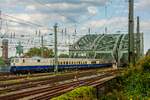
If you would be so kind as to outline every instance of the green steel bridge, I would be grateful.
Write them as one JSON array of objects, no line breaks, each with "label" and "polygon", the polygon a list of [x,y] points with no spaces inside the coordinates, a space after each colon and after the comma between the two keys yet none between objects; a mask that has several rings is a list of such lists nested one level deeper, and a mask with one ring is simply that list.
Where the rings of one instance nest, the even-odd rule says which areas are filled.
[{"label": "green steel bridge", "polygon": [[[96,58],[101,59],[105,61],[112,62],[118,62],[120,64],[122,62],[128,62],[128,34],[95,34],[88,34],[90,35],[86,35],[80,38],[79,40],[69,47],[69,53],[70,57],[77,58]],[[137,50],[136,48],[140,48],[140,55],[142,56],[144,51],[143,50],[143,33],[141,33],[140,39],[135,38],[136,42],[135,40],[136,47],[135,45],[135,53]],[[136,53],[135,57],[137,55]],[[141,41],[138,41],[139,40]]]}]

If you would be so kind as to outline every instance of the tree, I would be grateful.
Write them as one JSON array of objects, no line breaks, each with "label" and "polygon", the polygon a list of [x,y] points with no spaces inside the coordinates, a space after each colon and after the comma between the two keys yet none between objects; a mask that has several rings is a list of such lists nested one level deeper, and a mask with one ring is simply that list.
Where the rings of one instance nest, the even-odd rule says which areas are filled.
[{"label": "tree", "polygon": [[1,56],[0,58],[0,65],[5,65],[5,62],[2,58]]},{"label": "tree", "polygon": [[69,58],[69,55],[67,54],[60,54],[59,57],[62,58]]},{"label": "tree", "polygon": [[54,53],[52,49],[49,49],[46,47],[42,48],[41,49],[40,47],[41,53],[43,48],[43,57],[46,58],[50,58],[54,57]]},{"label": "tree", "polygon": [[[24,54],[26,55],[25,56],[31,57],[36,56],[38,56],[46,58],[50,58],[54,56],[53,50],[46,47],[40,48],[39,48],[33,47],[35,48],[30,48],[28,52]],[[43,55],[42,53],[43,51]]]},{"label": "tree", "polygon": [[149,49],[146,54],[146,56],[150,56],[150,49]]}]

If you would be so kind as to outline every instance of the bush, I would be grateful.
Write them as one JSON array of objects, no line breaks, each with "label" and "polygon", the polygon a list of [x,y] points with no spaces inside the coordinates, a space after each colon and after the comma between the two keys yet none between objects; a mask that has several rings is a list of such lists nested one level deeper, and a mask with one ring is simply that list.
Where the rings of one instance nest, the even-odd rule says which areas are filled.
[{"label": "bush", "polygon": [[138,64],[137,62],[136,66],[138,69],[139,70],[145,72],[150,72],[150,56],[147,56],[138,61]]},{"label": "bush", "polygon": [[72,90],[72,91],[62,95],[58,97],[51,99],[54,100],[95,100],[96,98],[96,94],[95,96],[96,92],[95,94],[96,91],[93,87],[85,86],[77,88],[74,90]]},{"label": "bush", "polygon": [[115,85],[111,87],[113,87],[113,91],[110,93],[106,93],[106,95],[102,96],[101,100],[117,100],[115,99],[124,100],[148,100],[149,97],[150,99],[150,72],[149,74],[150,70],[150,56],[149,58],[148,56],[143,58],[137,62],[136,66],[131,66],[127,68],[129,69],[125,69],[121,75],[115,79],[114,79],[113,83],[110,84]]}]

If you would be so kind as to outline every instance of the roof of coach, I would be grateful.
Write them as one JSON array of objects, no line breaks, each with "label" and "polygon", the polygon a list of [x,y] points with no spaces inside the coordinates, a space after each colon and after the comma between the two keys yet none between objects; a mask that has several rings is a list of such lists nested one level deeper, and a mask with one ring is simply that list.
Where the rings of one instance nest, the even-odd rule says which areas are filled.
[{"label": "roof of coach", "polygon": [[[36,57],[32,58],[14,58],[12,59],[17,59],[24,60],[22,59],[29,60],[39,60],[37,59],[44,60],[54,60],[56,58],[43,58],[39,57]],[[65,60],[63,61],[68,60],[83,60],[81,61],[85,60],[83,61],[88,60],[92,60],[90,61],[95,60],[102,60],[100,59],[95,59],[81,58],[58,58],[58,60]]]}]

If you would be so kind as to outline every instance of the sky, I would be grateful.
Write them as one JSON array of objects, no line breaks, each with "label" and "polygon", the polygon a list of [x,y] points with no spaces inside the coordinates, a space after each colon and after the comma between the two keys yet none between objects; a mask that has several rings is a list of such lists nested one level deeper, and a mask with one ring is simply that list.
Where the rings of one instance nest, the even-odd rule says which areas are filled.
[{"label": "sky", "polygon": [[[91,30],[91,33],[101,34],[105,32],[105,27],[107,27],[107,34],[120,32],[121,33],[127,33],[128,27],[127,29],[128,23],[128,0],[0,0],[0,9],[2,13],[1,17],[9,21],[5,22],[4,20],[3,25],[1,32],[4,33],[11,34],[9,33],[14,32],[17,34],[31,34],[35,33],[36,30],[40,30],[41,34],[54,32],[53,31],[53,27],[57,22],[58,26],[58,35],[61,34],[62,29],[67,28],[67,33],[71,35],[75,33],[75,29],[78,36],[80,36],[84,35],[88,33],[88,28],[92,29]],[[150,27],[150,8],[149,10],[150,4],[150,0],[134,0],[135,16],[135,31],[136,29],[136,16],[140,16],[140,31],[144,33],[144,51],[146,52],[150,47]],[[31,22],[37,25],[27,25]],[[28,22],[28,24],[24,24],[22,23]],[[19,18],[19,22],[18,24],[18,20]],[[13,19],[16,18],[18,19]]]}]

